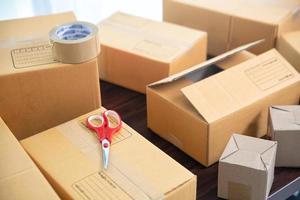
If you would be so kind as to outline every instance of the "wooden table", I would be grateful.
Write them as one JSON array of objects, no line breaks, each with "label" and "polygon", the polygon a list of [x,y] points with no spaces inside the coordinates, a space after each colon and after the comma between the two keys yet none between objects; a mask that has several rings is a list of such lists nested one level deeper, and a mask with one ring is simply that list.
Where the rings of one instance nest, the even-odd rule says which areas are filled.
[{"label": "wooden table", "polygon": [[[197,176],[197,199],[209,199],[207,200],[217,199],[217,187],[218,165],[217,163],[208,168],[205,167],[200,164],[173,145],[156,135],[151,130],[147,128],[147,123],[146,100],[145,95],[105,82],[101,80],[101,85],[102,105],[108,109],[113,109],[120,113],[124,122],[125,122],[156,146],[166,153]],[[275,177],[271,192],[272,193],[291,181],[300,176],[300,168],[276,168],[275,173]]]}]

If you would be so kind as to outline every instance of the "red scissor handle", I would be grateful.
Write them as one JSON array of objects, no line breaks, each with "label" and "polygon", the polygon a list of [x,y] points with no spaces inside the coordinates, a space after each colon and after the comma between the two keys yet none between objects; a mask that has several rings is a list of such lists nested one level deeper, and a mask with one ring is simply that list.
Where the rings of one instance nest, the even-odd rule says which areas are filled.
[{"label": "red scissor handle", "polygon": [[87,124],[88,128],[94,131],[98,134],[98,139],[99,137],[100,142],[102,142],[102,140],[106,139],[111,143],[112,138],[115,133],[119,131],[122,125],[121,117],[120,117],[118,113],[112,110],[107,110],[101,115],[92,115],[87,118]]},{"label": "red scissor handle", "polygon": [[110,110],[108,110],[103,113],[104,122],[106,137],[109,141],[110,142],[111,142],[113,135],[121,129],[122,125],[122,121],[120,116],[116,111]]},{"label": "red scissor handle", "polygon": [[100,141],[101,141],[106,138],[104,131],[105,120],[104,119],[102,115],[92,115],[87,118],[87,127],[97,133],[99,140]]}]

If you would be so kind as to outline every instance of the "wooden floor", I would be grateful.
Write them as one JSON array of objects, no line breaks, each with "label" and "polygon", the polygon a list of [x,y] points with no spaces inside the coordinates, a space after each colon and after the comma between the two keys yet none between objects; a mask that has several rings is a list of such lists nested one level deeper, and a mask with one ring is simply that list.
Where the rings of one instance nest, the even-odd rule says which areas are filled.
[{"label": "wooden floor", "polygon": [[[120,113],[124,122],[133,128],[151,142],[193,173],[197,176],[197,199],[217,199],[217,186],[218,164],[214,164],[212,167],[206,168],[181,151],[173,145],[159,137],[147,128],[146,109],[146,100],[145,95],[137,93],[133,91],[102,81],[101,82],[102,105],[108,109],[113,109]],[[281,187],[288,183],[299,176],[300,176],[300,168],[296,169],[276,168],[275,173],[275,178],[271,193],[275,192]]]}]

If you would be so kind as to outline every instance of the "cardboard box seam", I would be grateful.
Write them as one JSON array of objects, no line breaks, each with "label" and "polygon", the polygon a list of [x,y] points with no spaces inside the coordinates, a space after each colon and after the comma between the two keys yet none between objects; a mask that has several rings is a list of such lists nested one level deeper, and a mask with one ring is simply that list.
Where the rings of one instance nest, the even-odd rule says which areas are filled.
[{"label": "cardboard box seam", "polygon": [[196,179],[197,181],[197,176],[193,174],[193,176],[189,179],[178,185],[170,190],[163,195],[166,196],[174,191],[175,191],[179,188],[180,188],[184,185],[188,184],[192,181],[194,180],[192,179]]}]

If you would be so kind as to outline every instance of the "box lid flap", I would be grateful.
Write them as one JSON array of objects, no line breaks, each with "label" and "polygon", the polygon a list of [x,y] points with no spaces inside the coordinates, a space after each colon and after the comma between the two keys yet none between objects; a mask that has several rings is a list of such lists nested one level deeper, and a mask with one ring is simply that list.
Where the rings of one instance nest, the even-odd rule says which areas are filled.
[{"label": "box lid flap", "polygon": [[300,128],[300,106],[298,105],[273,105],[272,107],[271,105],[270,111],[272,123],[272,127],[276,130],[299,130]]},{"label": "box lid flap", "polygon": [[[276,154],[277,143],[273,141],[266,140],[242,135],[238,134],[233,134],[222,155],[220,159],[222,161],[231,163],[262,170],[267,170],[271,164]],[[238,150],[236,150],[230,153],[227,149],[232,149],[233,146],[237,147]]]},{"label": "box lid flap", "polygon": [[156,86],[164,84],[170,83],[184,77],[201,69],[205,67],[208,67],[231,56],[242,51],[250,48],[264,41],[265,40],[260,40],[246,44],[224,53],[220,55],[206,61],[200,64],[194,66],[175,74],[163,79],[156,82],[152,83],[148,85],[149,87]]},{"label": "box lid flap", "polygon": [[210,123],[226,116],[263,98],[287,86],[300,81],[300,77],[298,72],[275,50],[272,50],[253,58],[234,67],[195,83],[182,89],[182,91],[187,98],[203,118]]}]

